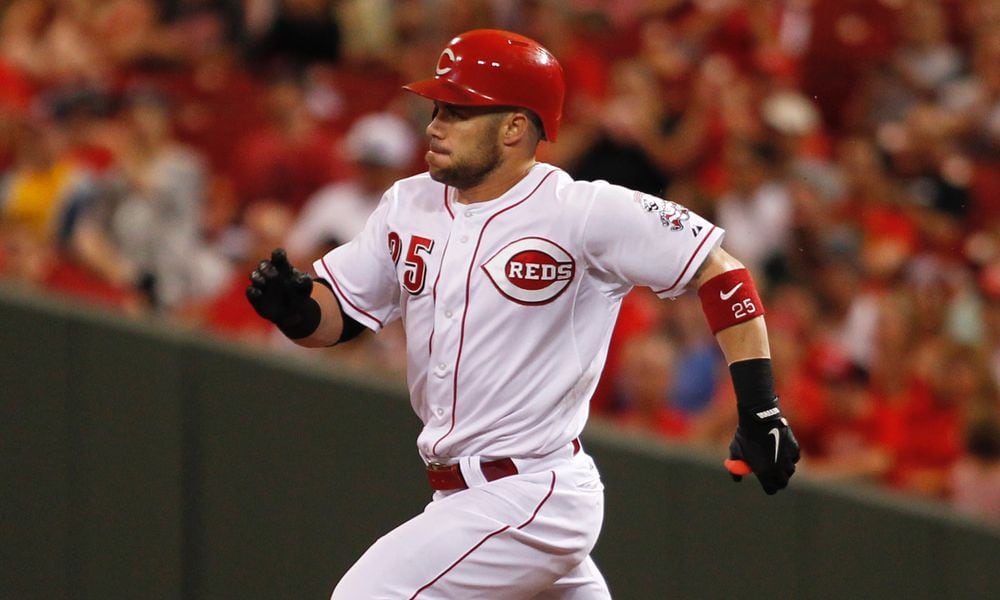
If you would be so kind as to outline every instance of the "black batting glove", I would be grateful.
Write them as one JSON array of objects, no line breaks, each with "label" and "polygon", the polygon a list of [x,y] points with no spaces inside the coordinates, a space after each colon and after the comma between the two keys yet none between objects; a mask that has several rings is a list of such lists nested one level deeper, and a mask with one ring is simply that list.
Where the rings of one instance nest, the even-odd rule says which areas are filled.
[{"label": "black batting glove", "polygon": [[311,297],[314,282],[310,276],[289,264],[285,251],[279,248],[272,251],[270,260],[262,260],[254,271],[249,276],[251,283],[246,290],[247,299],[260,316],[274,323],[288,338],[297,339],[308,337],[318,328],[321,318],[319,305]]},{"label": "black batting glove", "polygon": [[781,414],[778,404],[778,400],[775,396],[771,401],[751,407],[738,406],[739,424],[729,448],[730,460],[725,463],[735,481],[741,481],[743,475],[755,473],[764,491],[771,495],[786,487],[796,468],[800,455],[799,445],[787,421]]}]

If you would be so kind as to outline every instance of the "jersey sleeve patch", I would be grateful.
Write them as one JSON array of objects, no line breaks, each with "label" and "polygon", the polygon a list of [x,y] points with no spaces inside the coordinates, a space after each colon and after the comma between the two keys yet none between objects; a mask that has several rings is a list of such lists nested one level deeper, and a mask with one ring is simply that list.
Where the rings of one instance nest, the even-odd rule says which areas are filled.
[{"label": "jersey sleeve patch", "polygon": [[671,231],[683,231],[690,220],[690,211],[674,202],[636,191],[632,199],[646,212],[658,216],[661,225]]}]

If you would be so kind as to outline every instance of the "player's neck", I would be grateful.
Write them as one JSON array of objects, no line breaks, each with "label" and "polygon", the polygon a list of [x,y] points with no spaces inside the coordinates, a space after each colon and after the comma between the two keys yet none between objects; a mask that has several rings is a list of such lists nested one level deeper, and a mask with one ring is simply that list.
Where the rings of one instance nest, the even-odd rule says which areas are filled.
[{"label": "player's neck", "polygon": [[457,190],[456,201],[462,204],[469,204],[488,201],[500,197],[527,176],[536,163],[533,156],[522,161],[503,163],[479,184],[473,187]]}]

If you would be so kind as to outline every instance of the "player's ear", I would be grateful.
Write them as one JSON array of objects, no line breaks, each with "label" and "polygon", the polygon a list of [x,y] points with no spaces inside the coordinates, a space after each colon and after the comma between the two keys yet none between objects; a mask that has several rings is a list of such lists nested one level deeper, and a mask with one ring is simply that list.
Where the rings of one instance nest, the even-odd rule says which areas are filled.
[{"label": "player's ear", "polygon": [[530,135],[531,128],[531,124],[526,114],[520,111],[513,111],[508,113],[505,119],[501,130],[503,142],[508,145],[515,144],[527,135]]}]

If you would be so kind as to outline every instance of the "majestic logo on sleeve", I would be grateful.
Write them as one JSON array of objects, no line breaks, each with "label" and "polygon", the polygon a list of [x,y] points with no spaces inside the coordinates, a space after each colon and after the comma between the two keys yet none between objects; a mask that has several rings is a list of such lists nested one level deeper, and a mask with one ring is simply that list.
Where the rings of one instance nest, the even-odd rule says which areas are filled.
[{"label": "majestic logo on sleeve", "polygon": [[483,269],[502,295],[515,302],[530,305],[540,305],[550,302],[560,295],[569,285],[575,274],[575,261],[566,251],[556,244],[543,238],[529,237],[508,244],[482,265]]},{"label": "majestic logo on sleeve", "polygon": [[654,213],[658,215],[663,226],[668,227],[673,231],[679,231],[684,229],[685,223],[691,218],[688,209],[682,207],[674,202],[654,197],[650,195],[636,192],[635,199],[646,212]]}]

